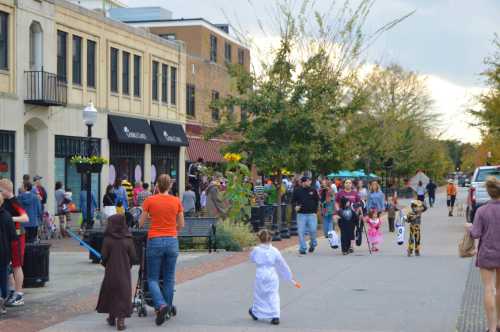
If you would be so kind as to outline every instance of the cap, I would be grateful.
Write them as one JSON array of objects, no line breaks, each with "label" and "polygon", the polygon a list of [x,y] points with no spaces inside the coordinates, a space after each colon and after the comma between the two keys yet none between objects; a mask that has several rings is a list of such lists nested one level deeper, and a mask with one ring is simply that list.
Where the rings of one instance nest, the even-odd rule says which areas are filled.
[{"label": "cap", "polygon": [[453,183],[453,181],[454,180],[450,179],[449,178],[448,183]]},{"label": "cap", "polygon": [[302,176],[304,177],[301,177],[301,182],[305,182],[309,180],[310,180],[310,178],[306,176]]},{"label": "cap", "polygon": [[37,175],[33,177],[33,181],[37,181],[42,179],[44,177],[42,177],[38,175]]}]

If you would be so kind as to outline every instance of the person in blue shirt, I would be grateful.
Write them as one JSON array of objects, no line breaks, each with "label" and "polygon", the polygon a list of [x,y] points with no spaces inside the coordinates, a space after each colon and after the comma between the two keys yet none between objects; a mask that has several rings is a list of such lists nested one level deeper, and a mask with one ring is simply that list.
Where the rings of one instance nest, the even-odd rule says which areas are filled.
[{"label": "person in blue shirt", "polygon": [[126,188],[122,185],[122,181],[117,177],[117,178],[114,184],[114,192],[116,196],[116,201],[115,203],[117,204],[121,202],[123,207],[125,211],[128,211],[128,196]]},{"label": "person in blue shirt", "polygon": [[87,221],[87,187],[85,186],[83,190],[80,193],[80,207],[82,215],[82,222],[80,230],[82,232],[87,229],[92,229],[94,221],[94,216],[95,210],[97,207],[97,203],[96,198],[93,192],[91,192],[91,212],[90,210],[91,219]]},{"label": "person in blue shirt", "polygon": [[379,217],[381,213],[385,210],[385,198],[383,193],[380,188],[380,186],[377,181],[372,182],[372,183],[370,187],[370,191],[368,195],[367,206],[367,211],[374,210],[377,212],[377,216]]},{"label": "person in blue shirt", "polygon": [[29,222],[24,224],[23,226],[26,232],[26,242],[31,243],[37,240],[38,227],[42,219],[42,207],[41,202],[37,194],[33,193],[33,186],[29,181],[23,184],[23,189],[18,196],[19,201],[27,213],[28,214]]}]

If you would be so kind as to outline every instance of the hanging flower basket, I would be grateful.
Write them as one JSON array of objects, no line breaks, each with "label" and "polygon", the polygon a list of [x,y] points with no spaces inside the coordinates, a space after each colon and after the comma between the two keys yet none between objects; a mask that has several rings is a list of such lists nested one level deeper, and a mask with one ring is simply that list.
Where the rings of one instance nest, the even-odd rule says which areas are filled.
[{"label": "hanging flower basket", "polygon": [[70,162],[75,165],[76,169],[78,173],[101,173],[103,165],[108,163],[107,159],[97,156],[87,157],[77,156],[73,156]]},{"label": "hanging flower basket", "polygon": [[75,164],[77,172],[80,173],[100,173],[102,169],[103,165],[104,164],[98,164],[82,163],[79,163]]}]

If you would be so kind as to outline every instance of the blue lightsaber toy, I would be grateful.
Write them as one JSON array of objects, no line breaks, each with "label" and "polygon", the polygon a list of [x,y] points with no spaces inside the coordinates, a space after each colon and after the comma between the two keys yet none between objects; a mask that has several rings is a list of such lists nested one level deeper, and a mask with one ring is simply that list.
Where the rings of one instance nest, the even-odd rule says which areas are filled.
[{"label": "blue lightsaber toy", "polygon": [[80,243],[80,245],[84,247],[95,256],[100,260],[102,260],[102,255],[88,244],[75,234],[71,231],[68,229],[66,229],[66,230],[71,237]]}]

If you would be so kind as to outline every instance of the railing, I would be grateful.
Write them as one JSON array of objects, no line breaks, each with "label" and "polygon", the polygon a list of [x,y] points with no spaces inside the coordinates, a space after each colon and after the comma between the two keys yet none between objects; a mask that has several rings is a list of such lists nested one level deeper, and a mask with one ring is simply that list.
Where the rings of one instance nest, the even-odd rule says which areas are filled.
[{"label": "railing", "polygon": [[25,103],[30,104],[46,106],[62,106],[67,104],[67,85],[66,80],[54,74],[42,70],[40,71],[25,71],[27,87],[26,94]]}]

